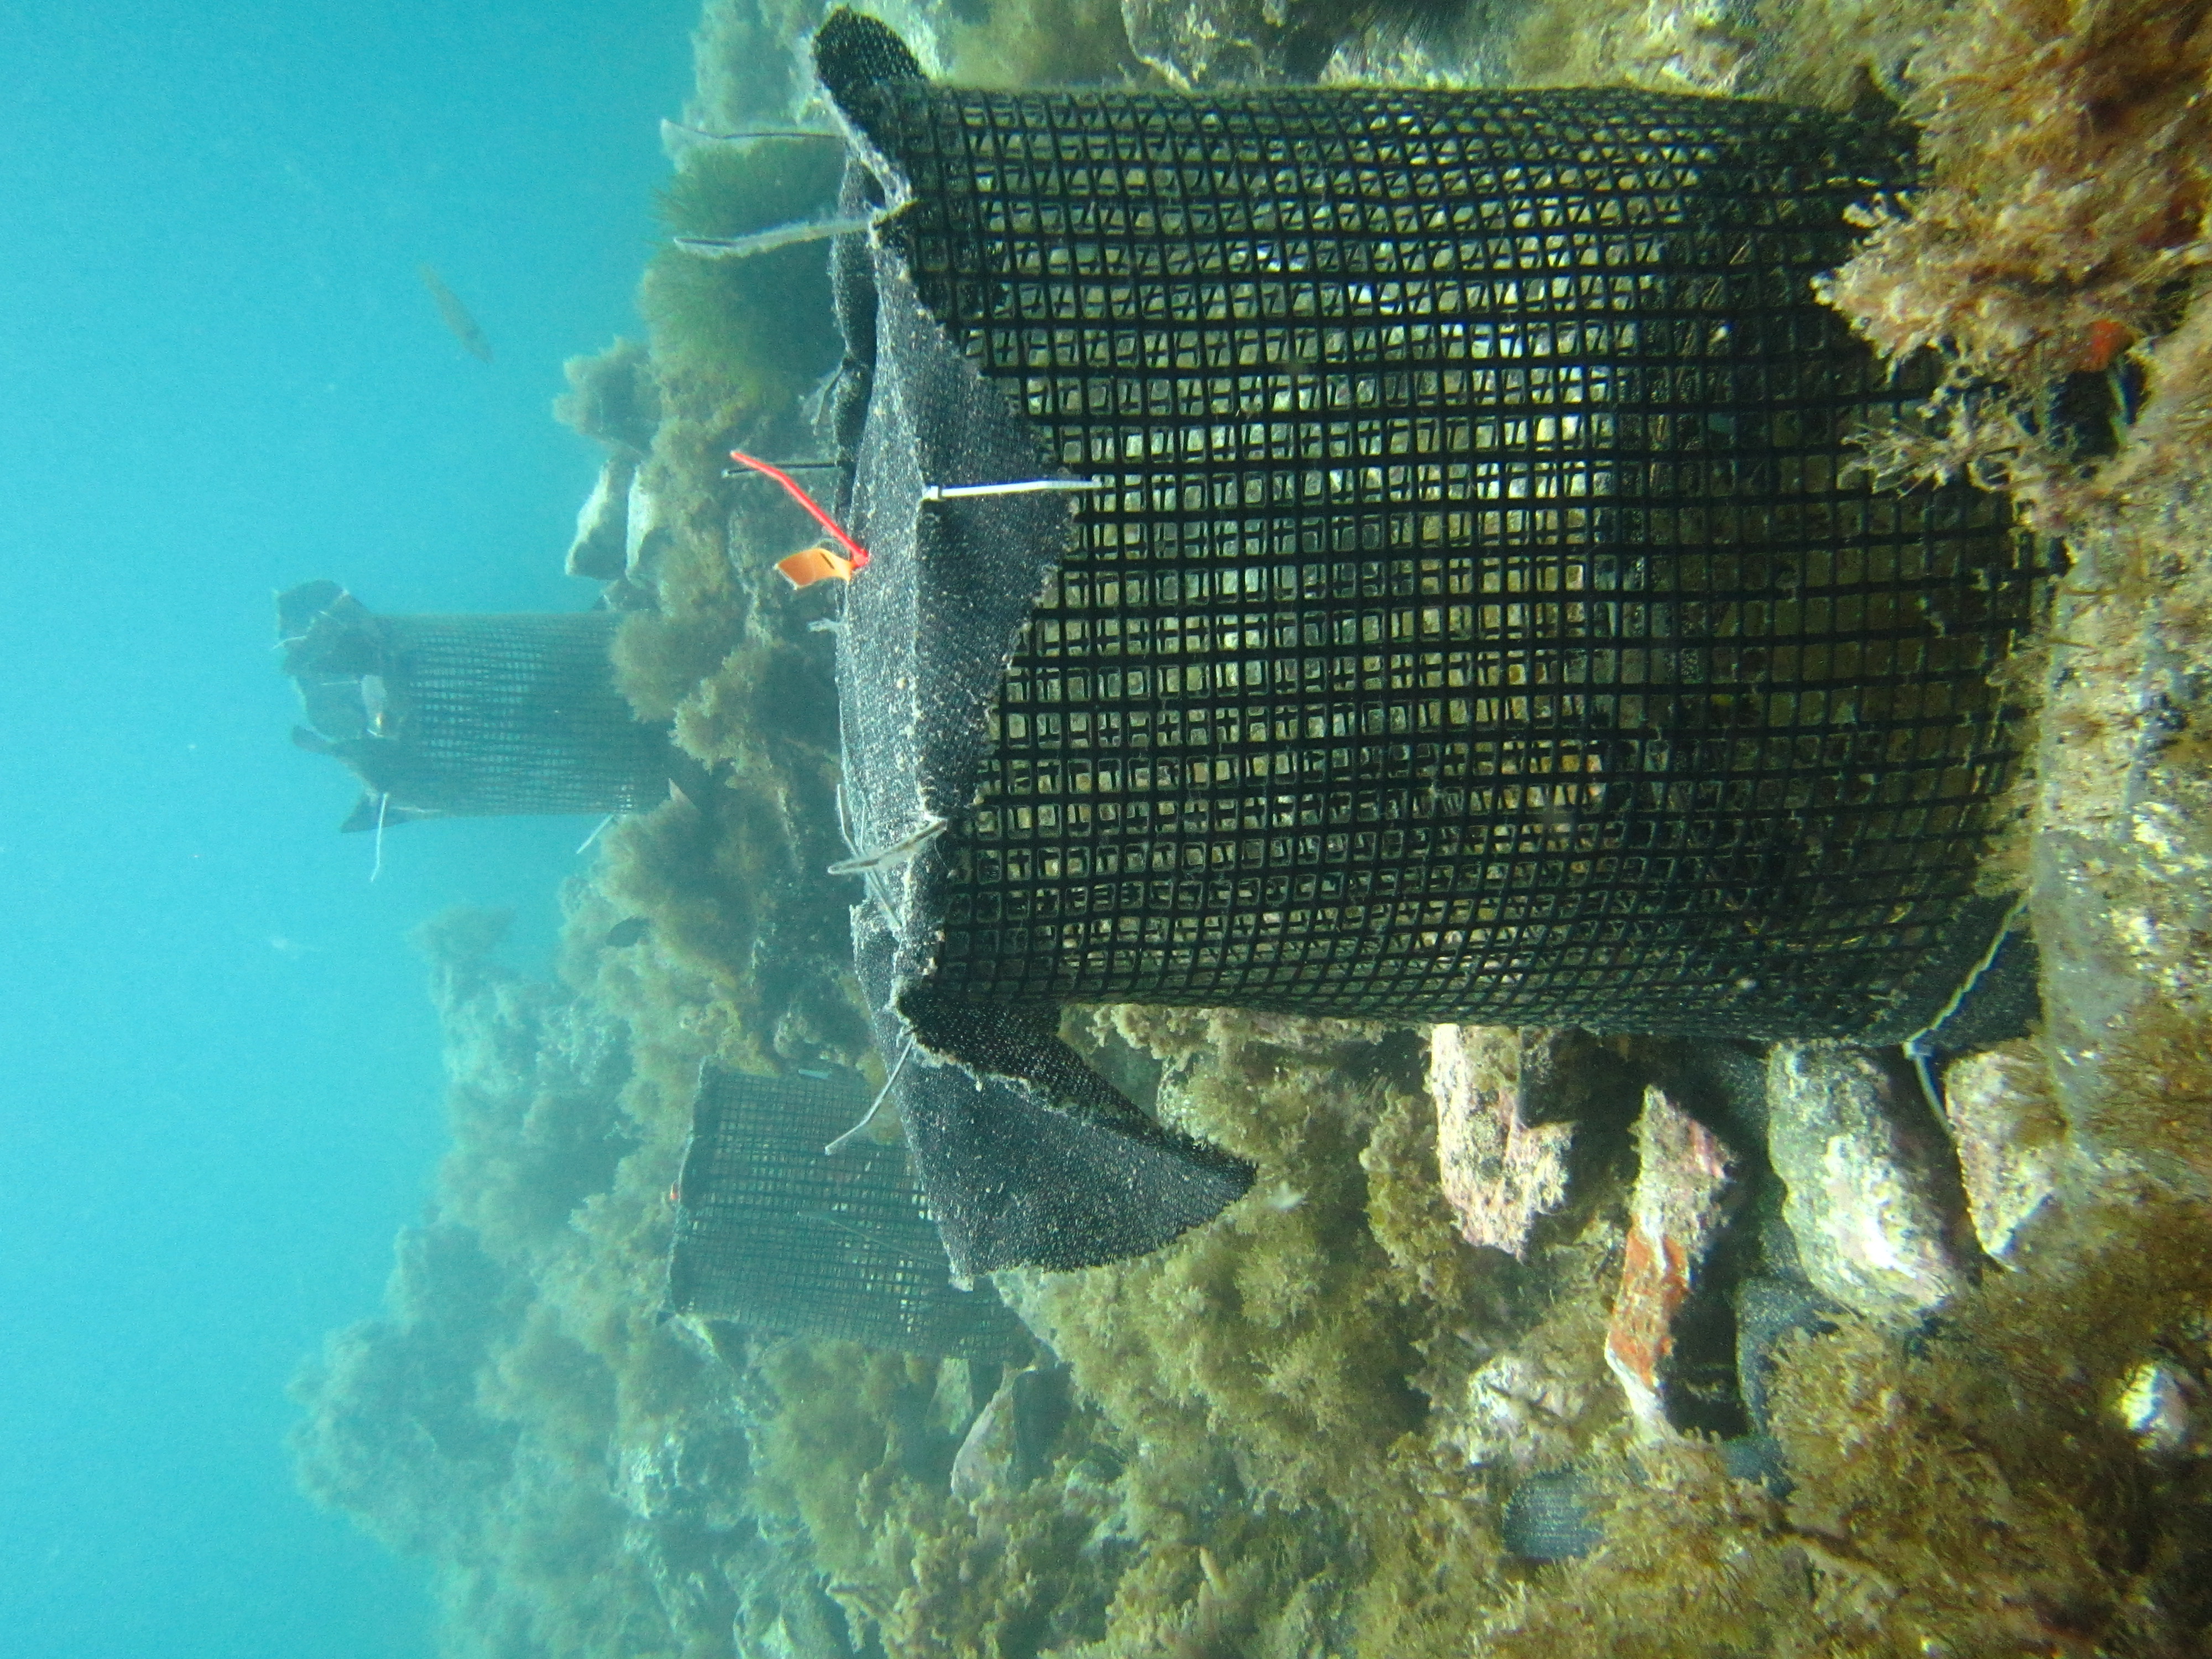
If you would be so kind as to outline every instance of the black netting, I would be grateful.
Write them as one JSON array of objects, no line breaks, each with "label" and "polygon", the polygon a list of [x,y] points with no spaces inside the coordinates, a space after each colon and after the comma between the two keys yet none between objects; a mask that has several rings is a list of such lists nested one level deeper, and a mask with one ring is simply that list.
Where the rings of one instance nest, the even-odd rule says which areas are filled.
[{"label": "black netting", "polygon": [[988,1285],[968,1291],[953,1288],[946,1254],[922,1207],[903,1147],[857,1138],[828,1157],[823,1147],[867,1109],[869,1093],[856,1084],[757,1076],[708,1065],[702,1069],[692,1133],[678,1188],[680,1207],[669,1269],[669,1304],[678,1311],[736,1321],[766,1331],[848,1338],[881,1347],[935,1354],[1008,1355],[1027,1346],[1027,1332]]},{"label": "black netting", "polygon": [[[885,994],[928,1052],[1051,1096],[1065,1054],[1020,1020],[1073,1000],[1145,1000],[1690,1034],[1899,1039],[1932,1018],[1981,955],[2008,907],[1973,884],[2017,737],[1990,678],[2029,622],[2033,551],[2001,501],[1963,488],[1887,494],[1850,473],[1851,436],[1907,409],[1923,387],[1889,377],[1809,289],[1852,246],[1845,210],[1911,179],[1909,134],[1779,106],[1611,91],[1279,90],[1223,99],[1109,92],[989,94],[931,86],[880,24],[840,13],[817,39],[817,67],[854,140],[845,210],[880,216],[836,255],[848,357],[837,409],[853,528],[876,556],[851,586],[840,648],[849,818],[893,951]],[[948,485],[1090,480],[1082,493],[946,496]]]},{"label": "black netting", "polygon": [[346,828],[434,816],[624,812],[647,807],[665,798],[672,757],[666,727],[639,721],[615,684],[609,653],[619,618],[611,613],[386,617],[373,614],[331,582],[295,588],[278,599],[285,672],[296,681],[312,729],[301,734],[304,744],[340,757],[361,777],[368,793]]}]

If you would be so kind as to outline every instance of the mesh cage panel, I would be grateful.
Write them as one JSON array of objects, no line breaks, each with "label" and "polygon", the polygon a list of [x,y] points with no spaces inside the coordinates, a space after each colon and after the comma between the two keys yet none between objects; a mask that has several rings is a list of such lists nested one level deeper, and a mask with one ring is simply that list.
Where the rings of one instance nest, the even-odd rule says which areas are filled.
[{"label": "mesh cage panel", "polygon": [[708,1066],[703,1068],[679,1186],[680,1210],[669,1267],[669,1303],[677,1311],[732,1320],[769,1331],[851,1339],[879,1347],[934,1354],[1008,1355],[1024,1349],[1028,1334],[988,1284],[968,1292],[952,1288],[947,1256],[910,1176],[905,1147],[858,1139],[828,1158],[823,1148],[868,1108],[866,1090],[795,1078],[769,1078]]},{"label": "mesh cage panel", "polygon": [[575,614],[379,617],[400,714],[398,741],[406,749],[405,786],[394,795],[447,814],[625,813],[656,805],[666,796],[669,760],[665,731],[639,720],[614,684],[610,653],[620,618],[609,611]]},{"label": "mesh cage panel", "polygon": [[[1125,1000],[1705,1034],[1900,1036],[1948,994],[2005,907],[1973,897],[1974,871],[2016,750],[2014,721],[1989,681],[2029,623],[2035,551],[2000,500],[1962,488],[1886,495],[1849,474],[1851,434],[1917,402],[1809,292],[1851,246],[1844,210],[1910,179],[1910,140],[1894,130],[1776,106],[1614,92],[1279,91],[1224,100],[1111,93],[989,94],[913,79],[874,40],[844,62],[825,28],[823,76],[865,138],[889,216],[878,253],[961,355],[1030,422],[1047,470],[1097,480],[1000,686],[971,803],[926,858],[930,980],[1002,1006]],[[848,658],[848,704],[876,693]]]},{"label": "mesh cage panel", "polygon": [[665,799],[672,757],[666,726],[639,721],[616,686],[610,653],[619,618],[611,613],[377,617],[333,583],[310,583],[279,597],[280,641],[313,728],[311,746],[337,756],[363,780],[369,802],[348,827],[428,816],[630,812]]}]

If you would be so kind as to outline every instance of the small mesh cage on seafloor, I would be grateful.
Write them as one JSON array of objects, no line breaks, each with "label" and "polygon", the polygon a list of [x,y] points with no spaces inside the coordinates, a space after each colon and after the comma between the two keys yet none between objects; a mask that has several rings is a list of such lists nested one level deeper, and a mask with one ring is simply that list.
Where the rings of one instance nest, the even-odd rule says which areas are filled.
[{"label": "small mesh cage on seafloor", "polygon": [[[1851,474],[1850,439],[1917,401],[1808,290],[1850,247],[1845,210],[1911,179],[1911,137],[1896,128],[1768,104],[1605,90],[1286,89],[1204,98],[1109,90],[994,94],[933,86],[881,24],[841,12],[817,36],[817,67],[853,149],[842,214],[876,216],[833,256],[847,358],[833,418],[852,469],[846,516],[874,562],[850,586],[839,643],[848,811],[857,853],[878,853],[855,944],[887,1054],[915,1051],[899,1101],[957,1264],[1073,1263],[1150,1247],[1243,1188],[1242,1167],[1151,1125],[1087,1074],[1050,1030],[1066,1002],[1129,1000],[1684,1034],[1901,1040],[1929,1021],[1984,951],[2009,906],[1975,882],[2018,735],[1991,678],[2029,623],[2036,552],[1999,500],[1962,486],[1888,493]],[[1014,1212],[1005,1187],[961,1202],[945,1184],[1073,1121],[1100,1135],[1101,1170],[1150,1160],[1175,1197],[1153,1223]],[[1091,489],[962,496],[945,487],[1047,478]]]},{"label": "small mesh cage on seafloor", "polygon": [[830,1158],[823,1148],[867,1108],[866,1091],[795,1077],[765,1078],[708,1064],[702,1067],[691,1134],[678,1186],[678,1218],[669,1265],[669,1305],[678,1312],[735,1321],[764,1331],[843,1338],[918,1353],[1006,1357],[1028,1346],[1028,1333],[990,1287],[955,1290],[902,1148],[855,1137]]},{"label": "small mesh cage on seafloor", "polygon": [[373,614],[336,583],[319,580],[278,595],[278,619],[284,672],[295,681],[309,724],[294,733],[301,745],[341,758],[362,780],[366,793],[343,828],[358,830],[435,816],[617,813],[641,810],[665,799],[672,756],[666,726],[639,721],[616,685],[609,652],[620,618],[611,612],[387,617]]}]

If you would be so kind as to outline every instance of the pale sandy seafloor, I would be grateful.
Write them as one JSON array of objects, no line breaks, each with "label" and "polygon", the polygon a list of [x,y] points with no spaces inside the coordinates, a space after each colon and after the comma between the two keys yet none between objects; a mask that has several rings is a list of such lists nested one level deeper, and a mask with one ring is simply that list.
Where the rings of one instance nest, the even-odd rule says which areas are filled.
[{"label": "pale sandy seafloor", "polygon": [[[843,890],[811,875],[838,857],[829,653],[767,561],[803,544],[788,509],[720,480],[726,448],[805,453],[800,400],[834,360],[817,247],[720,266],[663,252],[644,280],[650,346],[573,365],[565,417],[611,448],[647,450],[616,540],[578,559],[635,617],[621,647],[626,690],[726,782],[610,829],[574,883],[557,981],[533,983],[498,965],[496,919],[450,915],[424,931],[448,1038],[453,1138],[429,1221],[403,1235],[384,1313],[335,1336],[302,1374],[299,1464],[307,1488],[432,1567],[446,1651],[501,1656],[988,1656],[2180,1655],[2212,1651],[2212,808],[2205,450],[2212,305],[2201,301],[2212,6],[1903,3],[1285,6],[1274,0],[993,7],[885,9],[946,76],[986,85],[1386,80],[1431,85],[1609,84],[1862,106],[1898,100],[1929,130],[1930,189],[1887,220],[1832,295],[1885,351],[1942,350],[1963,377],[2029,389],[1884,453],[1899,477],[1963,466],[2005,488],[2071,555],[2045,642],[2007,688],[2036,712],[2036,758],[1993,880],[2027,880],[2045,963],[2045,1030],[2006,1054],[2010,1093],[1960,1162],[2008,1155],[2052,1194],[1925,1322],[1859,1316],[1782,1348],[1770,1411],[1789,1491],[1731,1479],[1710,1443],[1640,1431],[1604,1356],[1638,1164],[1626,1106],[1578,1130],[1566,1189],[1515,1258],[1465,1243],[1440,1187],[1425,1030],[1135,1007],[1077,1013],[1068,1030],[1165,1117],[1258,1162],[1255,1194],[1154,1257],[1071,1275],[1005,1274],[1003,1288],[1071,1373],[1074,1408],[1038,1468],[1006,1452],[953,1493],[951,1466],[994,1380],[975,1367],[661,1317],[672,1185],[702,1058],[763,1072],[829,1061],[872,1066],[847,970]],[[811,9],[714,3],[701,24],[693,127],[721,131],[794,119]],[[732,234],[809,212],[835,184],[835,147],[797,141],[766,170],[674,135],[666,216],[677,234]],[[2138,416],[2094,463],[2051,454],[2024,414],[2035,387],[2096,372],[2126,375]],[[1540,1565],[1507,1551],[1501,1506],[1530,1472],[1571,1468],[1603,1541],[1582,1560]],[[1663,1068],[1663,1044],[1615,1049]]]}]

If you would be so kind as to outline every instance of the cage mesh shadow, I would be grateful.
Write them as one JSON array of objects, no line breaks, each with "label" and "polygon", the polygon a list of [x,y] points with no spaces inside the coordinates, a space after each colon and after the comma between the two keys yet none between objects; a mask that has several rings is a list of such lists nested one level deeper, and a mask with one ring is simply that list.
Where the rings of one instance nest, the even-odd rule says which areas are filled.
[{"label": "cage mesh shadow", "polygon": [[611,612],[392,617],[374,615],[335,583],[316,582],[288,592],[277,600],[284,672],[295,680],[310,726],[296,735],[303,745],[339,757],[362,779],[367,793],[347,829],[434,816],[629,812],[665,799],[672,754],[665,726],[639,721],[615,684],[610,653],[620,618]]},{"label": "cage mesh shadow", "polygon": [[1030,1339],[988,1284],[967,1291],[953,1289],[946,1253],[922,1206],[902,1146],[857,1139],[829,1158],[823,1148],[867,1109],[869,1093],[857,1085],[742,1073],[708,1064],[702,1070],[691,1137],[678,1182],[679,1215],[669,1263],[668,1302],[676,1311],[735,1321],[765,1331],[852,1339],[877,1347],[942,1355],[1004,1356],[1023,1352]]},{"label": "cage mesh shadow", "polygon": [[[2007,909],[1974,884],[2020,738],[1992,677],[2030,624],[2037,554],[2002,500],[1962,487],[1886,493],[1851,473],[1853,434],[1905,413],[1925,386],[1888,374],[1809,289],[1853,245],[1844,210],[1911,179],[1909,134],[1781,106],[1613,91],[1279,90],[1223,99],[1113,92],[984,93],[929,85],[886,30],[846,16],[824,27],[817,62],[861,146],[847,204],[884,209],[872,252],[843,245],[854,512],[873,530],[917,514],[921,629],[967,629],[1006,527],[988,501],[899,501],[869,445],[888,387],[915,396],[902,340],[933,329],[1027,427],[1033,453],[995,455],[1000,475],[1097,480],[1073,506],[985,707],[898,687],[867,629],[873,568],[853,587],[842,665],[857,812],[880,846],[933,815],[950,826],[915,862],[908,972],[998,1006],[1126,1000],[1716,1035],[1902,1037],[1944,1001]],[[918,724],[976,719],[974,764],[899,795],[887,748],[919,701]],[[912,421],[926,484],[978,465],[977,441],[926,410]]]}]

